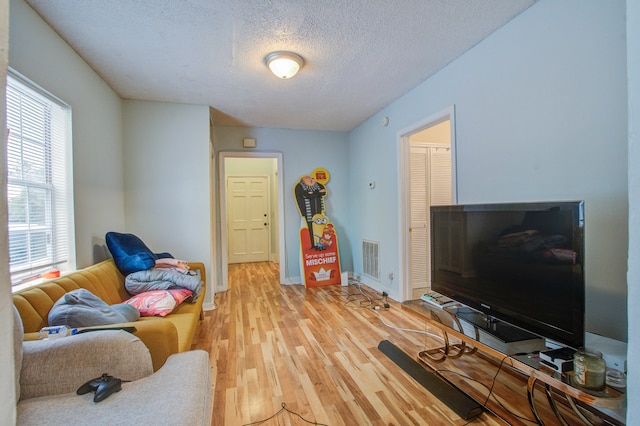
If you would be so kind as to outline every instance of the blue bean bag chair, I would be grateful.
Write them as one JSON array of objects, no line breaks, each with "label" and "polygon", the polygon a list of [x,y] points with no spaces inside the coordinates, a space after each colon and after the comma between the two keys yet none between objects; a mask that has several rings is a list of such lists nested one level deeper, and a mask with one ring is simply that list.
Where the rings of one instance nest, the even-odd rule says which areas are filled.
[{"label": "blue bean bag chair", "polygon": [[170,253],[153,253],[145,244],[142,240],[133,234],[127,233],[107,232],[105,238],[107,246],[113,257],[115,264],[122,274],[126,276],[134,272],[150,269],[154,267],[157,259],[162,258],[174,258]]}]

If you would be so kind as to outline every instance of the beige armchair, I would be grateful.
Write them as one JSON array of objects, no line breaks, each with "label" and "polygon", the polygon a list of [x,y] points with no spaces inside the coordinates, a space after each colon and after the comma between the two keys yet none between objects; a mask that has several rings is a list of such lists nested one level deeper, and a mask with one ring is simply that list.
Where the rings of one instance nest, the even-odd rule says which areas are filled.
[{"label": "beige armchair", "polygon": [[[209,357],[206,351],[187,351],[170,356],[164,366],[154,373],[149,351],[140,339],[125,331],[96,331],[54,340],[31,341],[23,342],[22,324],[15,308],[16,383],[17,425],[116,425],[145,424],[168,425],[210,425],[212,400]],[[123,380],[122,389],[98,403],[93,402],[94,392],[78,396],[75,391],[87,381],[100,377],[103,372]]]}]

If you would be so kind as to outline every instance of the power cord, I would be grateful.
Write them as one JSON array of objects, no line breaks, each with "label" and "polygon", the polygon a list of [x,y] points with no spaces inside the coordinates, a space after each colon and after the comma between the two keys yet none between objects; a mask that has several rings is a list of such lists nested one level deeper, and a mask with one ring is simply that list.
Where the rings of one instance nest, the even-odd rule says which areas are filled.
[{"label": "power cord", "polygon": [[289,410],[284,402],[281,403],[281,409],[268,418],[254,422],[243,425],[243,426],[247,426],[258,425],[266,422],[278,416],[283,412],[288,412],[286,413],[292,414],[298,417],[308,424],[316,425],[321,426],[329,426],[325,424],[307,420],[299,414],[293,411]]},{"label": "power cord", "polygon": [[382,307],[389,310],[390,306],[388,302],[388,293],[383,291],[382,293],[382,297],[374,299],[364,291],[361,285],[357,282],[352,283],[350,282],[349,287],[353,286],[357,288],[358,292],[353,293],[348,291],[347,296],[348,301],[344,304],[347,305],[359,299],[353,297],[363,296],[366,300],[360,300],[360,308],[371,308],[375,314],[379,317],[380,321],[387,327],[395,330],[423,334],[444,341],[444,338],[435,334],[426,331],[413,329],[403,328],[392,325],[386,322],[380,313],[380,306],[382,305],[372,303],[375,301],[383,301]]},{"label": "power cord", "polygon": [[378,311],[374,311],[374,312],[379,318],[382,323],[387,327],[395,330],[407,332],[411,332],[426,335],[444,341],[444,337],[428,332],[424,330],[419,330],[415,329],[403,328],[392,325],[386,322],[382,315]]},{"label": "power cord", "polygon": [[[352,299],[353,297],[364,296],[367,300],[360,300],[360,307],[372,308],[373,311],[384,325],[389,328],[400,331],[422,334],[439,340],[444,341],[443,337],[429,332],[425,330],[421,330],[398,327],[387,323],[379,311],[379,305],[374,305],[373,301],[384,300],[383,306],[388,309],[389,308],[388,299],[388,293],[382,291],[382,298],[374,299],[366,293],[358,282],[353,283],[349,282],[349,287],[353,286],[357,288],[359,292],[353,293],[349,292],[347,296],[348,298],[346,305],[358,299]],[[436,374],[440,375],[444,378],[441,373],[449,373],[454,374],[477,383],[488,389],[489,392],[482,406],[484,409],[492,395],[493,398],[500,407],[515,417],[521,420],[536,424],[538,423],[534,420],[524,417],[512,412],[506,407],[502,403],[493,393],[497,378],[505,362],[511,356],[507,355],[502,359],[494,376],[490,387],[476,379],[458,372],[450,370],[433,370]],[[461,426],[465,426],[476,420],[473,419]]]},{"label": "power cord", "polygon": [[[497,378],[506,359],[510,358],[509,354],[502,359],[502,360],[499,365],[498,369],[492,380],[491,386],[486,385],[477,379],[474,378],[456,371],[448,370],[434,370],[435,373],[441,376],[446,380],[446,379],[443,373],[447,373],[454,374],[463,378],[477,383],[486,388],[489,392],[482,406],[484,409],[492,395],[494,400],[500,407],[513,416],[521,420],[535,424],[537,424],[537,421],[514,413],[507,408],[498,398],[493,392]],[[503,420],[509,424],[504,418]]]},{"label": "power cord", "polygon": [[[348,305],[353,302],[357,301],[360,296],[364,297],[367,300],[360,300],[359,307],[362,308],[367,308],[376,309],[377,306],[380,310],[380,304],[373,302],[383,301],[384,299],[385,302],[383,306],[387,304],[387,310],[389,305],[386,302],[385,296],[378,298],[373,298],[362,289],[362,285],[357,282],[353,282],[355,283],[350,283],[347,289],[348,293],[347,296],[348,300],[345,305]],[[359,291],[353,293],[348,290],[348,289],[353,286]]]},{"label": "power cord", "polygon": [[[425,330],[420,330],[398,327],[387,323],[379,311],[379,305],[374,305],[373,301],[383,301],[383,306],[387,309],[390,307],[388,303],[388,293],[382,291],[382,297],[375,299],[365,293],[360,283],[356,282],[350,282],[348,287],[355,286],[359,291],[355,293],[348,292],[347,296],[348,298],[347,305],[355,301],[354,297],[363,296],[368,300],[360,300],[360,307],[367,308],[371,308],[385,326],[392,329],[400,331],[422,334],[439,340],[444,341],[443,337],[429,332]],[[507,355],[502,359],[494,376],[490,387],[476,379],[458,372],[450,370],[434,370],[435,373],[442,376],[441,372],[454,374],[477,383],[488,389],[489,392],[482,406],[484,409],[492,395],[493,398],[500,407],[515,417],[521,420],[536,424],[538,423],[534,420],[524,417],[512,412],[506,407],[502,403],[493,393],[497,378],[505,362],[511,356]],[[464,426],[470,424],[474,419],[473,419],[463,425]]]},{"label": "power cord", "polygon": [[[497,371],[494,376],[490,387],[476,379],[458,372],[450,370],[434,370],[435,373],[441,376],[446,380],[442,373],[451,373],[475,382],[488,389],[489,392],[485,400],[481,405],[484,409],[492,395],[498,405],[515,417],[525,421],[537,424],[536,420],[532,420],[514,413],[504,406],[498,398],[492,393],[498,376],[505,362],[510,356],[506,355],[501,361]],[[444,341],[443,337],[426,331],[403,328],[397,327],[387,323],[379,312],[373,311],[376,313],[383,324],[388,327],[399,331],[412,332],[426,335]],[[474,419],[462,425],[464,426],[470,424]]]},{"label": "power cord", "polygon": [[508,356],[503,357],[493,378],[487,397],[482,405],[485,408],[493,392],[494,387],[498,376],[502,369],[502,367],[505,361],[510,356],[506,355]]}]

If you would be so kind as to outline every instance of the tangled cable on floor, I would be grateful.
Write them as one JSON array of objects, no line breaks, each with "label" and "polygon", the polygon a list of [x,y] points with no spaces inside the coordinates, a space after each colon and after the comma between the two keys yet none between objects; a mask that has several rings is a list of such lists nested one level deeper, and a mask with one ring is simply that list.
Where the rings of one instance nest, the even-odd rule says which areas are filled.
[{"label": "tangled cable on floor", "polygon": [[[498,376],[505,362],[510,356],[507,355],[502,359],[494,376],[490,387],[480,381],[471,377],[455,371],[447,370],[434,370],[434,373],[439,375],[446,381],[447,381],[443,373],[449,373],[457,375],[469,380],[477,383],[488,389],[488,393],[482,405],[485,409],[491,397],[495,400],[498,405],[515,417],[521,420],[535,424],[537,421],[519,415],[513,412],[503,405],[499,399],[492,393]],[[357,300],[356,297],[361,296],[367,300],[360,300],[360,307],[368,308],[372,308],[376,306],[375,302],[384,299],[382,298],[375,299],[366,292],[359,282],[349,283],[349,287],[355,286],[358,292],[354,293],[347,290],[347,300],[345,306]],[[409,329],[395,326],[387,322],[379,311],[372,311],[378,316],[380,320],[386,327],[400,331],[416,333],[435,338],[439,340],[444,340],[442,336],[436,335],[427,331],[425,322],[425,330]],[[462,425],[464,426],[472,423],[477,419],[472,419]]]},{"label": "tangled cable on floor", "polygon": [[[488,394],[482,405],[486,409],[490,398],[493,397],[494,401],[503,409],[515,417],[523,421],[529,422],[533,424],[537,424],[537,421],[520,415],[512,411],[503,404],[493,392],[497,378],[503,367],[504,363],[511,356],[506,355],[501,361],[493,378],[491,385],[489,386],[474,378],[456,371],[441,369],[443,370],[438,369],[434,370],[434,373],[440,375],[444,380],[448,381],[443,373],[450,373],[461,377],[467,380],[475,382],[488,389]],[[468,422],[462,425],[463,426],[467,425],[473,422],[474,418]],[[502,418],[507,424],[512,425],[506,419]]]},{"label": "tangled cable on floor", "polygon": [[244,426],[249,426],[258,425],[266,422],[278,416],[283,412],[287,412],[287,413],[295,415],[301,419],[305,422],[309,424],[320,426],[329,426],[325,424],[307,420],[299,414],[295,412],[290,410],[286,407],[286,403],[282,402],[281,409],[268,418],[254,422],[243,425]]}]

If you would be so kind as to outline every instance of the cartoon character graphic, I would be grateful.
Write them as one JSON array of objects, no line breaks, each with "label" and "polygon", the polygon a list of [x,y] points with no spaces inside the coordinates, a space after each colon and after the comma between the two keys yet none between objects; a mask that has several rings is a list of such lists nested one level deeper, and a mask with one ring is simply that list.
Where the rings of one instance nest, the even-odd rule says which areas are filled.
[{"label": "cartoon character graphic", "polygon": [[325,226],[325,227],[322,232],[322,236],[320,240],[320,245],[324,247],[325,249],[330,247],[333,245],[335,238],[335,231],[333,227],[333,224],[329,223]]},{"label": "cartoon character graphic", "polygon": [[322,214],[317,214],[313,216],[312,230],[313,240],[313,246],[319,250],[323,250],[327,248],[322,242],[324,231],[328,222],[328,218]]},{"label": "cartoon character graphic", "polygon": [[310,240],[313,248],[317,248],[316,241],[313,230],[314,216],[323,214],[324,208],[324,197],[327,193],[325,187],[309,175],[302,176],[295,188],[295,196],[300,214],[306,219]]},{"label": "cartoon character graphic", "polygon": [[294,196],[300,215],[299,235],[300,241],[300,266],[301,274],[305,287],[315,287],[325,285],[340,284],[342,280],[340,269],[339,247],[338,236],[329,218],[325,214],[325,197],[327,193],[326,185],[330,178],[328,171],[323,168],[315,168],[312,173],[300,177],[294,186]]}]

